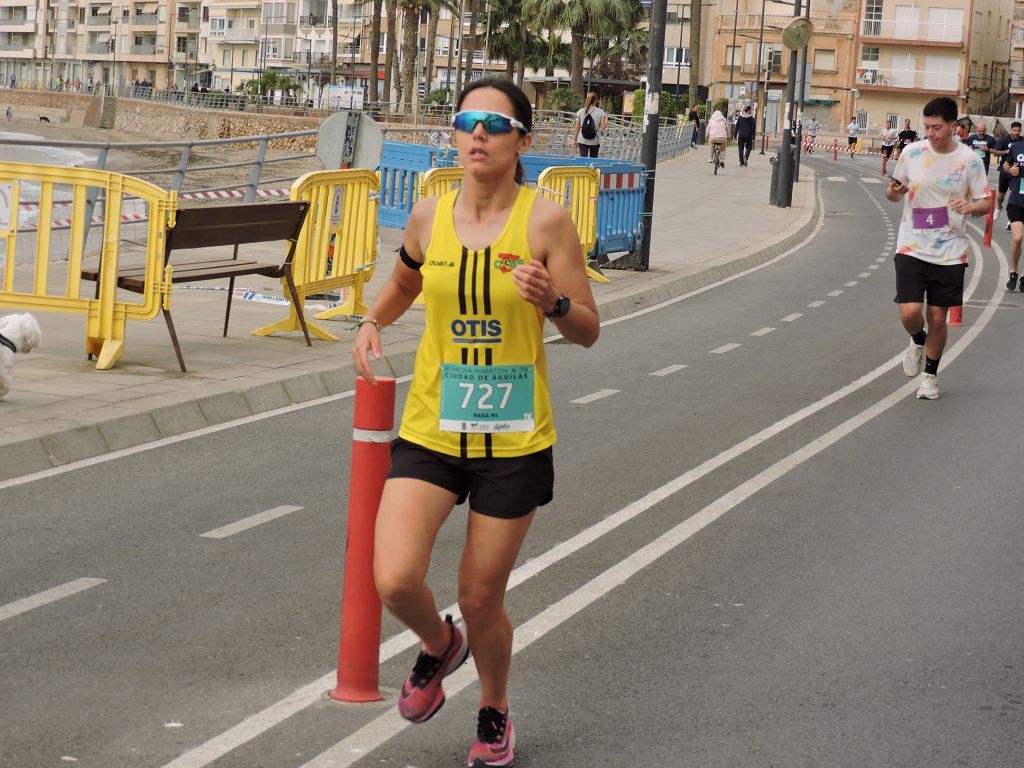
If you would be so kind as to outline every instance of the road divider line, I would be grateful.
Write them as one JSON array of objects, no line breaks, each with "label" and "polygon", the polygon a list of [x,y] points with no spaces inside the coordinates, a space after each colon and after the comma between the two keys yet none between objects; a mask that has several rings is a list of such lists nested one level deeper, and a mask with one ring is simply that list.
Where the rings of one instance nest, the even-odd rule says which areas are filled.
[{"label": "road divider line", "polygon": [[[514,629],[512,655],[517,654],[608,594],[744,502],[790,472],[798,468],[902,401],[919,386],[911,380],[883,398],[749,479],[630,555],[596,576],[579,588]],[[401,718],[392,707],[386,712],[304,764],[300,768],[349,768],[408,727],[411,723]],[[944,357],[954,359],[991,319],[998,301],[997,294],[993,294],[977,324],[968,331]],[[445,680],[445,694],[451,698],[470,686],[476,679],[475,670],[469,664]]]},{"label": "road divider line", "polygon": [[591,403],[618,393],[620,392],[620,390],[610,389],[603,389],[596,392],[570,401],[571,404],[583,405]]},{"label": "road divider line", "polygon": [[817,300],[807,305],[810,308],[816,308],[822,306],[826,303],[824,300]]},{"label": "road divider line", "polygon": [[764,336],[776,330],[776,328],[772,327],[764,327],[760,329],[751,333],[751,336],[759,337]]},{"label": "road divider line", "polygon": [[845,292],[842,290],[836,290],[827,294],[828,296],[833,297],[837,297],[843,294]]},{"label": "road divider line", "polygon": [[845,287],[853,287],[857,285],[858,285],[858,281],[849,281],[844,284]]},{"label": "road divider line", "polygon": [[742,346],[740,343],[728,343],[712,350],[710,350],[710,354],[724,354]]},{"label": "road divider line", "polygon": [[675,364],[659,370],[649,373],[648,376],[665,376],[687,368],[687,364]]},{"label": "road divider line", "polygon": [[801,318],[804,316],[803,313],[793,313],[782,318],[781,317],[781,322],[792,322]]},{"label": "road divider line", "polygon": [[0,607],[0,622],[29,611],[71,596],[99,585],[106,583],[107,579],[97,578],[80,578],[70,582],[12,602]]},{"label": "road divider line", "polygon": [[859,279],[860,278],[866,278],[871,276],[871,272],[863,272],[858,274]]},{"label": "road divider line", "polygon": [[[903,350],[856,380],[727,449],[616,512],[514,569],[509,578],[507,589],[511,590],[640,515],[655,504],[685,488],[793,426],[805,420],[871,383],[902,363]],[[233,750],[245,744],[311,705],[322,700],[323,693],[336,683],[336,670],[331,670],[316,680],[304,686],[167,764],[161,768],[204,768]],[[419,644],[417,636],[409,630],[405,630],[381,643],[379,660],[382,664]],[[978,284],[982,270],[980,261],[965,292],[965,298],[970,299]],[[457,618],[462,615],[456,602],[440,611]],[[996,246],[1002,260],[1006,259],[1001,250]],[[975,253],[981,253],[974,243]]]},{"label": "road divider line", "polygon": [[294,506],[286,505],[273,508],[201,534],[200,537],[215,539],[223,539],[228,537],[303,509],[301,506]]}]

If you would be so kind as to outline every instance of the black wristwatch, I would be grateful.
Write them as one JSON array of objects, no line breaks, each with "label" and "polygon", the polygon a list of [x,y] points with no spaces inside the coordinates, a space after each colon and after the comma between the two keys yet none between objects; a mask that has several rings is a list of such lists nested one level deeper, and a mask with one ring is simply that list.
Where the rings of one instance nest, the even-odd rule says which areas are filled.
[{"label": "black wristwatch", "polygon": [[554,304],[553,310],[549,313],[545,313],[545,317],[550,318],[561,318],[568,314],[570,307],[570,299],[561,294]]}]

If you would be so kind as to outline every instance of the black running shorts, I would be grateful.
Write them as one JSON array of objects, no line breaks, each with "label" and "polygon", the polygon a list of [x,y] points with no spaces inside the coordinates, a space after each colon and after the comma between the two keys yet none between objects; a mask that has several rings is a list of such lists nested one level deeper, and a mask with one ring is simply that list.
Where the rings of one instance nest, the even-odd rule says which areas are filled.
[{"label": "black running shorts", "polygon": [[553,453],[550,447],[538,452],[521,457],[501,458],[461,458],[434,451],[398,437],[392,442],[389,478],[411,478],[421,480],[449,491],[457,496],[459,505],[468,499],[471,511],[492,517],[510,519],[523,517],[538,507],[548,504],[553,498],[554,473],[553,468]]},{"label": "black running shorts", "polygon": [[857,143],[858,139],[857,137],[848,136],[848,147],[851,146],[855,145]]},{"label": "black running shorts", "polygon": [[962,306],[966,264],[950,265],[938,265],[926,262],[909,255],[897,253],[894,258],[897,290],[894,303],[924,303],[926,296],[929,306],[948,307]]},{"label": "black running shorts", "polygon": [[1013,178],[1009,174],[1002,170],[1002,162],[1000,162],[999,171],[998,188],[998,192],[1005,195]]},{"label": "black running shorts", "polygon": [[1024,222],[1024,207],[1017,205],[1011,205],[1007,204],[1006,209],[1007,217],[1010,222]]},{"label": "black running shorts", "polygon": [[894,150],[894,145],[881,145],[881,155],[887,158],[891,158],[892,154]]}]

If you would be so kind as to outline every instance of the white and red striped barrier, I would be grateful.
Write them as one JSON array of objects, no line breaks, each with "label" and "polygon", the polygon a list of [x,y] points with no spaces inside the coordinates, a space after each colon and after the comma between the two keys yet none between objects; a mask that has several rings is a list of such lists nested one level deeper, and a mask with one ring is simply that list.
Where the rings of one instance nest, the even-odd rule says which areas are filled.
[{"label": "white and red striped barrier", "polygon": [[606,172],[602,170],[601,181],[601,190],[640,189],[640,174],[635,172],[629,173],[624,173]]}]

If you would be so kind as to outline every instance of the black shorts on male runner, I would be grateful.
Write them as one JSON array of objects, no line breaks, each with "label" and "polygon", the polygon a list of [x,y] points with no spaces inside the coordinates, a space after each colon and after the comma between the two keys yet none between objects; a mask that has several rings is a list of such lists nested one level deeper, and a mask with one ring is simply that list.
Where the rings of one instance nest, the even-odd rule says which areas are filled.
[{"label": "black shorts on male runner", "polygon": [[951,307],[962,306],[966,264],[946,265],[938,265],[927,262],[906,254],[897,253],[894,257],[897,290],[894,303],[924,303],[926,296],[928,305],[939,307]]},{"label": "black shorts on male runner", "polygon": [[1007,204],[1006,208],[1007,218],[1011,223],[1018,222],[1024,223],[1024,206]]},{"label": "black shorts on male runner", "polygon": [[856,144],[859,138],[850,136],[848,138],[848,147]]},{"label": "black shorts on male runner", "polygon": [[523,517],[538,507],[548,504],[553,498],[554,473],[553,468],[553,453],[551,448],[520,457],[502,458],[461,458],[434,451],[398,437],[391,444],[391,468],[387,478],[409,478],[418,479],[447,490],[457,496],[459,505],[469,498],[470,510],[490,517],[512,519]]},{"label": "black shorts on male runner", "polygon": [[881,145],[881,155],[887,158],[891,158],[894,149],[894,145]]},{"label": "black shorts on male runner", "polygon": [[1000,163],[999,177],[998,182],[998,192],[1004,195],[1008,190],[1011,181],[1013,177],[1002,170],[1002,163]]}]

